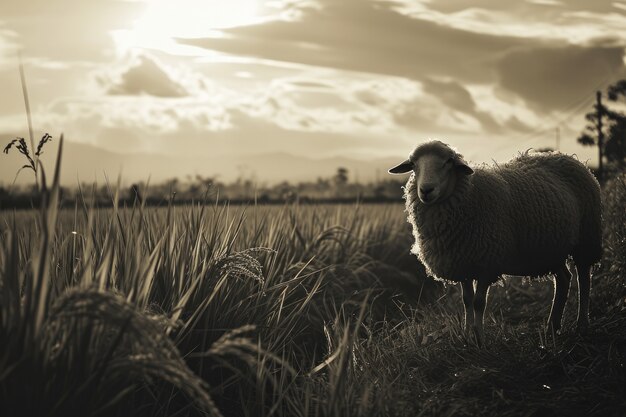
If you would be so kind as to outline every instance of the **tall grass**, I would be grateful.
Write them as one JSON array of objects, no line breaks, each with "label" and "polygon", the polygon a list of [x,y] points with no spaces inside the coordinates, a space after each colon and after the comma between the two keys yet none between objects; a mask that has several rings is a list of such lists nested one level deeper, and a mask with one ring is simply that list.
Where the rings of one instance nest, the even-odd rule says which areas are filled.
[{"label": "tall grass", "polygon": [[[3,214],[0,265],[1,324],[0,389],[4,411],[26,415],[67,415],[80,410],[82,415],[123,414],[169,415],[174,414],[290,414],[302,405],[290,391],[327,355],[328,325],[339,315],[357,309],[356,304],[371,296],[407,301],[416,299],[418,288],[422,287],[415,261],[401,247],[408,248],[408,235],[400,206],[364,207],[334,207],[232,208],[225,204],[203,204],[182,208],[149,209],[143,206],[118,207],[116,191],[111,187],[112,210],[100,210],[90,204],[89,190],[83,190],[82,203],[71,210],[59,211],[54,197],[45,201],[41,212]],[[368,305],[369,309],[378,308],[381,316],[394,304],[381,302]],[[391,282],[401,281],[408,294],[395,294]],[[58,195],[58,168],[49,195]],[[411,265],[409,272],[394,267],[396,263]],[[345,356],[345,340],[336,348]]]},{"label": "tall grass", "polygon": [[[115,186],[110,186],[113,209],[94,208],[89,190],[82,190],[82,201],[70,210],[58,210],[55,196],[58,191],[58,169],[40,211],[4,213],[0,214],[0,415],[293,416],[619,415],[625,408],[626,307],[624,303],[625,215],[623,209],[626,187],[617,182],[605,189],[605,257],[594,281],[591,333],[581,336],[569,331],[559,340],[548,341],[540,331],[550,303],[551,289],[547,281],[529,285],[510,280],[493,289],[487,320],[489,345],[480,349],[461,332],[458,289],[442,286],[425,277],[424,270],[409,252],[411,237],[401,205],[373,206],[338,206],[230,207],[227,203],[209,202],[186,207],[149,208],[142,205],[120,206]],[[568,308],[566,320],[572,321],[574,309]]]}]

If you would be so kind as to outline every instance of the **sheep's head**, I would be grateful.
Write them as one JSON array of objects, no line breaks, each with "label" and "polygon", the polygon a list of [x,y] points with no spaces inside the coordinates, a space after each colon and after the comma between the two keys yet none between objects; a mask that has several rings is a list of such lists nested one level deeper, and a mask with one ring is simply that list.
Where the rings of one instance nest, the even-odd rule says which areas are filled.
[{"label": "sheep's head", "polygon": [[413,171],[415,176],[416,193],[422,203],[431,204],[444,200],[452,194],[460,176],[472,175],[473,171],[463,159],[463,157],[441,141],[431,141],[420,145],[412,152],[407,160],[387,171],[392,174],[401,174]]}]

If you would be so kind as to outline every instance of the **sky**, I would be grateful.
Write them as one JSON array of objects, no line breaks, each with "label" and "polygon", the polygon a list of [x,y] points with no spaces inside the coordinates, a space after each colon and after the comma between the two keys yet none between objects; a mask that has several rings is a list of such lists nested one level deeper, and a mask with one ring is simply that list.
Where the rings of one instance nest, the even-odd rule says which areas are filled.
[{"label": "sky", "polygon": [[[473,163],[504,161],[529,148],[557,147],[557,128],[560,149],[594,165],[598,159],[594,150],[575,143],[597,91],[625,76],[626,1],[552,0],[207,0],[7,0],[0,3],[0,142],[29,135],[16,57],[21,54],[29,92],[35,135],[48,132],[57,139],[62,131],[74,151],[63,165],[68,181],[99,179],[104,172],[113,177],[121,170],[131,182],[149,176],[157,180],[189,174],[220,176],[224,180],[248,175],[260,181],[333,175],[315,161],[326,160],[348,165],[365,181],[379,177],[383,165],[404,159],[416,144],[433,137],[453,145]],[[0,182],[12,182],[18,155],[0,155]]]}]

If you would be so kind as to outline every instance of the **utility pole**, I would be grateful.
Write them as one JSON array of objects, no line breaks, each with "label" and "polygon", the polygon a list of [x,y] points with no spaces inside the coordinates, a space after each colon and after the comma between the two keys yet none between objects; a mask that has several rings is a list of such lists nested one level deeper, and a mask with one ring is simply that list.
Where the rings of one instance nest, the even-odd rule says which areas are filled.
[{"label": "utility pole", "polygon": [[559,151],[560,151],[560,127],[556,127],[555,131],[556,135],[556,150]]},{"label": "utility pole", "polygon": [[598,178],[600,183],[602,183],[603,177],[603,149],[604,143],[603,124],[602,120],[603,114],[603,109],[601,100],[602,96],[601,91],[596,91],[596,126],[598,138],[599,159],[598,172]]}]

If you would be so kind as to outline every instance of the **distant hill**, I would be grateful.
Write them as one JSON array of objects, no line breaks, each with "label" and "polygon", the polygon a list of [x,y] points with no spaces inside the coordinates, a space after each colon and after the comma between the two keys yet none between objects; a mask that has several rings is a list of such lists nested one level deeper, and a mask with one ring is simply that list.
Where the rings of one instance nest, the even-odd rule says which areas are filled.
[{"label": "distant hill", "polygon": [[[338,167],[344,167],[348,170],[350,181],[368,182],[375,180],[377,174],[381,180],[386,177],[386,170],[399,161],[389,158],[366,160],[339,157],[320,159],[316,159],[279,152],[274,152],[214,157],[207,156],[181,157],[158,154],[125,154],[108,151],[95,146],[66,141],[63,158],[62,181],[63,185],[70,186],[76,185],[78,181],[90,183],[96,180],[101,185],[104,181],[104,173],[114,183],[121,171],[123,184],[150,179],[151,183],[158,183],[174,177],[184,181],[188,175],[196,175],[217,177],[219,181],[229,182],[241,177],[247,179],[252,177],[259,183],[273,184],[283,181],[296,182],[314,180],[319,177],[328,178],[334,175]],[[0,183],[6,185],[12,183],[16,172],[25,163],[20,155],[13,148],[9,155],[0,154]],[[46,146],[42,159],[47,169],[51,172],[53,166],[58,144],[57,140]],[[34,178],[30,171],[22,170],[16,183],[21,184],[31,184]]]}]

